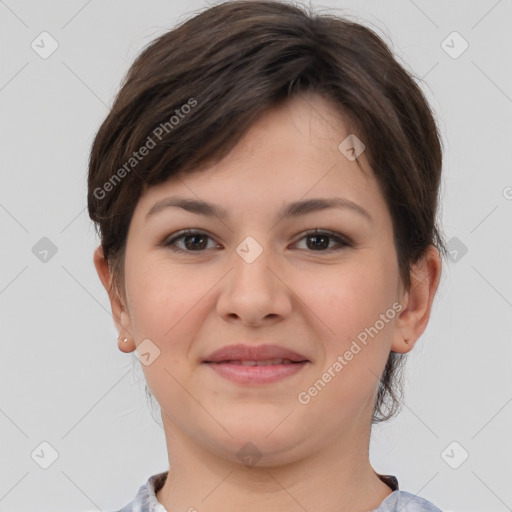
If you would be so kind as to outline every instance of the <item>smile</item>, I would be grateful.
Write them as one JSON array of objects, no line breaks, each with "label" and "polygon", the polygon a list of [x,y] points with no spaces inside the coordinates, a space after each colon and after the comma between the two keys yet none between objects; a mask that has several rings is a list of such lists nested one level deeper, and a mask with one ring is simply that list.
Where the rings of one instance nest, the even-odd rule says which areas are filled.
[{"label": "smile", "polygon": [[223,361],[220,363],[227,363],[235,365],[252,366],[264,366],[286,364],[294,364],[294,362],[288,359],[278,358],[273,359],[261,360],[237,360]]},{"label": "smile", "polygon": [[217,374],[226,379],[239,384],[263,384],[272,383],[294,375],[300,372],[304,368],[308,361],[295,362],[284,359],[273,359],[257,361],[251,360],[229,361],[214,363],[205,363]]}]

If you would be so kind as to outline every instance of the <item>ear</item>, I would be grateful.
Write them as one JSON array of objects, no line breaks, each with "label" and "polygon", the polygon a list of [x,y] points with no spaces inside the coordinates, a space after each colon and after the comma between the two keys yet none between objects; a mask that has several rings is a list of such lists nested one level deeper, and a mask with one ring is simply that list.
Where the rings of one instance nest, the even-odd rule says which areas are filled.
[{"label": "ear", "polygon": [[432,304],[440,279],[442,262],[437,248],[431,245],[425,255],[411,268],[411,285],[410,290],[403,293],[400,302],[404,308],[396,319],[395,330],[391,347],[391,351],[399,353],[406,353],[410,351],[426,328],[429,320]]},{"label": "ear", "polygon": [[[136,349],[135,341],[132,335],[131,320],[128,312],[121,298],[112,286],[112,275],[107,262],[104,256],[103,249],[100,245],[94,252],[94,264],[99,277],[108,294],[111,305],[113,319],[120,336],[118,339],[118,346],[121,351],[129,353]],[[127,341],[123,341],[126,337]]]}]

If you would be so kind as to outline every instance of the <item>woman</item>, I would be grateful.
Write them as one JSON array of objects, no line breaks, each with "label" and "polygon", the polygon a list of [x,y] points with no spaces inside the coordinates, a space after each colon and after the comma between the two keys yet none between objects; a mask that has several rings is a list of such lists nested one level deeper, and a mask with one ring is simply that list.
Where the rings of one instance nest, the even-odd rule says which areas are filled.
[{"label": "woman", "polygon": [[121,351],[138,353],[150,392],[160,405],[171,470],[151,476],[123,511],[231,510],[328,511],[439,511],[431,502],[399,489],[395,476],[376,474],[367,455],[372,424],[391,418],[399,410],[401,364],[427,326],[446,250],[436,222],[442,153],[436,124],[422,92],[379,37],[364,26],[332,16],[317,16],[280,1],[231,1],[212,7],[155,40],[134,62],[108,116],[96,136],[90,155],[88,207],[102,240],[93,257],[99,276],[109,295]]}]

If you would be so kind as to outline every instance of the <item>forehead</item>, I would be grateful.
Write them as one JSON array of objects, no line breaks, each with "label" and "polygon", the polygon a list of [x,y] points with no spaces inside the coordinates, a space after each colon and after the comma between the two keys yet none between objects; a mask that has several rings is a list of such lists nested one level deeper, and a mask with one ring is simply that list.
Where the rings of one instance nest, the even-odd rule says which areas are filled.
[{"label": "forehead", "polygon": [[319,94],[298,94],[268,110],[256,120],[239,142],[225,158],[215,164],[191,171],[178,173],[162,184],[146,188],[136,208],[145,214],[160,200],[171,194],[223,204],[226,209],[250,210],[253,202],[255,212],[262,213],[261,208],[312,197],[342,196],[367,208],[386,208],[377,184],[362,152],[356,160],[347,158],[343,145],[352,132],[353,122],[334,104]]}]

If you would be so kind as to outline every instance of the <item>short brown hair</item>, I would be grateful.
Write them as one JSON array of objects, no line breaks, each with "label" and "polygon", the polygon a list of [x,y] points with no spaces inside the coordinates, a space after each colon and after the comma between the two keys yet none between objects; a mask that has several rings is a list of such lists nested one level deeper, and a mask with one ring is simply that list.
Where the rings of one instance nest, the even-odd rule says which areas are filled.
[{"label": "short brown hair", "polygon": [[[124,287],[124,255],[129,224],[136,204],[144,188],[163,182],[179,172],[189,172],[219,161],[231,150],[259,116],[279,102],[306,90],[320,93],[349,114],[355,131],[366,147],[365,156],[377,180],[391,214],[400,276],[406,290],[411,286],[410,265],[418,261],[432,244],[445,256],[446,249],[436,221],[442,162],[441,142],[431,109],[411,73],[399,64],[386,44],[375,32],[358,23],[330,14],[318,15],[302,7],[279,1],[238,1],[225,2],[207,9],[149,43],[131,66],[109,113],[96,135],[91,149],[88,182],[88,210],[101,238],[101,244],[113,276],[113,287],[121,294]],[[374,423],[391,418],[400,409],[402,354],[391,352],[381,379],[372,419]],[[142,159],[133,155],[144,147],[148,149]]]}]

